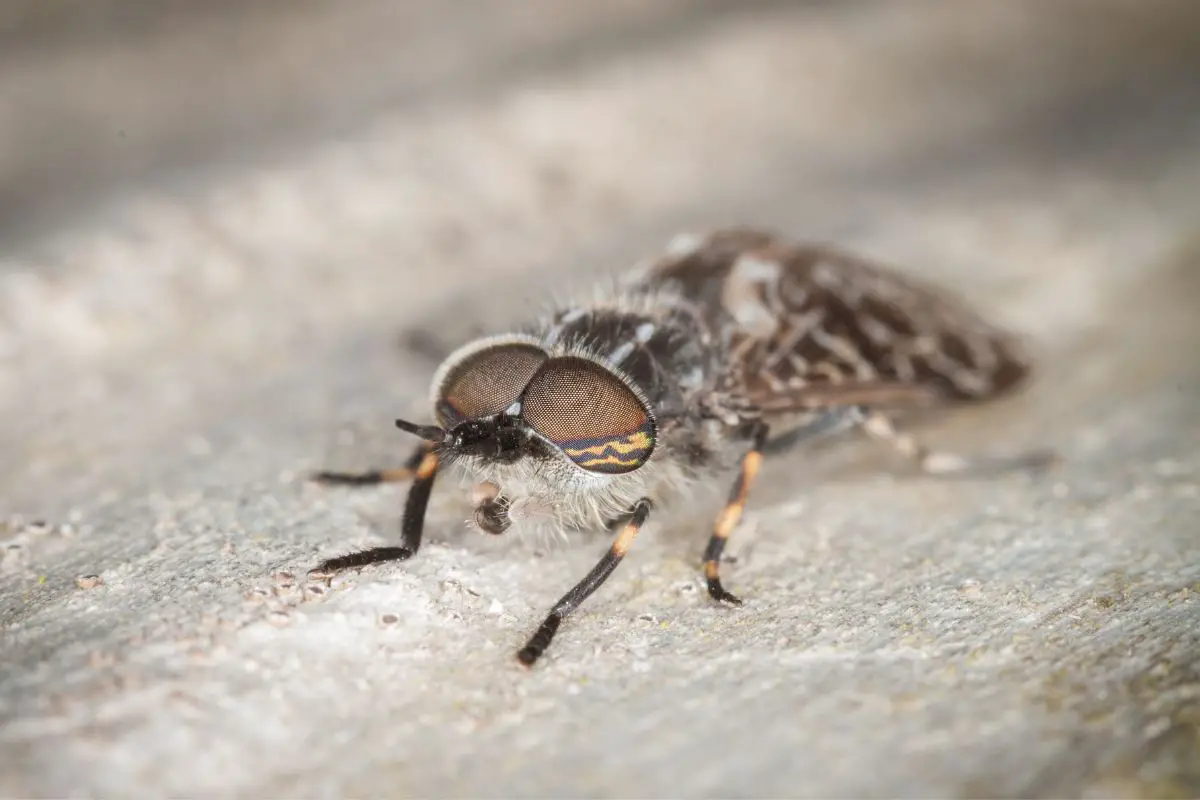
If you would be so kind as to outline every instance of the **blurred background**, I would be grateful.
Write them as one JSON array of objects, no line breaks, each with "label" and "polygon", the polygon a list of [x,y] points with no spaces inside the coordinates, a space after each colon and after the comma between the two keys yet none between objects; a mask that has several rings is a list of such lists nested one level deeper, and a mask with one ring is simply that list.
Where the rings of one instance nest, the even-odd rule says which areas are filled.
[{"label": "blurred background", "polygon": [[[624,241],[635,227],[648,231],[635,244],[645,250],[668,228],[741,218],[816,237],[874,225],[874,206],[936,182],[987,183],[1041,180],[1051,192],[1065,172],[1093,174],[1124,189],[1155,186],[1195,151],[1199,11],[1190,0],[939,3],[636,1],[593,4],[456,2],[169,2],[165,0],[13,0],[0,9],[0,252],[6,277],[0,324],[9,336],[28,344],[87,332],[92,347],[161,336],[195,318],[229,314],[228,304],[306,318],[313,290],[331,304],[387,303],[385,291],[432,267],[476,275],[526,264],[577,261],[596,241]],[[78,289],[81,295],[40,307],[12,307]],[[819,198],[836,190],[836,209]]]},{"label": "blurred background", "polygon": [[[0,11],[0,365],[0,403],[24,409],[28,395],[42,397],[20,435],[36,430],[41,445],[10,443],[9,478],[20,483],[87,453],[114,455],[159,424],[176,425],[237,388],[241,369],[257,369],[260,380],[311,371],[346,390],[320,413],[355,413],[353,394],[384,386],[399,366],[381,359],[367,382],[346,387],[316,352],[374,341],[418,341],[429,354],[538,309],[550,274],[559,293],[652,253],[676,231],[739,223],[774,227],[799,238],[829,239],[953,284],[1049,346],[1067,330],[1104,335],[1105,299],[1148,284],[1150,266],[1192,246],[1174,233],[1193,230],[1200,133],[1200,8],[1191,0],[1010,2],[615,2],[600,4],[453,2],[167,2],[163,0],[41,0],[5,3]],[[97,432],[72,402],[78,394],[113,406],[113,424]],[[134,397],[158,411],[131,427],[117,425]],[[410,392],[403,382],[382,388],[388,403]]]},{"label": "blurred background", "polygon": [[[247,733],[228,720],[157,719],[157,710],[115,711],[134,690],[96,666],[92,653],[193,636],[205,619],[239,619],[241,593],[261,573],[343,543],[346,519],[321,520],[284,484],[316,464],[346,468],[364,466],[363,452],[335,453],[334,432],[343,424],[377,430],[383,459],[394,445],[388,421],[397,414],[420,419],[435,357],[467,336],[525,317],[568,289],[654,253],[678,231],[747,223],[825,239],[951,285],[989,315],[1027,334],[1040,355],[1043,381],[1003,422],[1013,437],[1059,445],[1079,463],[1103,466],[1188,458],[1200,391],[1200,2],[1194,0],[974,0],[973,2],[613,0],[604,3],[332,0],[7,0],[0,4],[0,513],[70,522],[87,535],[29,534],[17,521],[0,562],[0,620],[7,631],[0,708],[6,718],[34,721],[5,739],[13,795],[159,786],[164,793],[206,788],[304,793],[305,770],[282,764],[318,735],[281,709],[254,716],[292,720],[279,736]],[[1073,744],[1027,751],[1020,719],[1007,728],[999,752],[993,735],[970,726],[959,743],[970,754],[935,762],[890,758],[912,741],[902,730],[848,716],[843,739],[773,740],[790,751],[723,774],[692,772],[679,728],[661,719],[664,753],[651,773],[682,791],[711,792],[741,768],[763,791],[1074,794],[1097,774],[1122,779],[1160,757],[1140,740],[1092,738],[1064,722],[1060,730]],[[145,590],[106,596],[102,623],[76,615],[74,575],[109,570]],[[105,732],[103,748],[54,727],[64,708],[108,708],[128,724]],[[409,775],[407,786],[434,795],[472,749],[455,750],[454,738],[402,738],[399,748],[438,745],[445,770]],[[193,764],[157,730],[232,748],[214,770]],[[334,747],[326,769],[333,795],[366,779],[346,777],[355,760]],[[250,561],[213,555],[227,538],[263,537]],[[591,712],[613,713],[617,733],[641,718],[635,704],[608,701]],[[871,785],[858,747],[896,765]],[[476,671],[482,704],[501,696],[491,667]],[[359,731],[394,729],[368,702]],[[653,783],[595,779],[611,792],[639,793]],[[1103,784],[1116,793],[1148,793],[1177,784]],[[985,446],[988,430],[960,426],[963,447]],[[799,773],[793,754],[823,752],[819,767]],[[542,729],[548,743],[576,728],[552,718]],[[176,574],[194,576],[195,596],[172,595]],[[304,698],[300,676],[279,691],[293,706]],[[647,561],[684,557],[683,549],[648,550]],[[315,649],[310,669],[337,674]],[[724,696],[724,687],[692,687],[698,696]],[[1135,556],[1091,549],[1127,566]],[[50,685],[84,686],[51,698]]]}]

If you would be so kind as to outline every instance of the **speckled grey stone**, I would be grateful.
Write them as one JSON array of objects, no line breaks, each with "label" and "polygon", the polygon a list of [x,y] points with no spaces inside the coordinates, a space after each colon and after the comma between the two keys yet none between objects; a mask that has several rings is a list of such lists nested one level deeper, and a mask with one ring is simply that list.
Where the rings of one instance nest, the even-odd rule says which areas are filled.
[{"label": "speckled grey stone", "polygon": [[[286,133],[266,109],[267,132],[240,151],[241,123],[206,132],[229,145],[188,163],[173,125],[135,136],[187,170],[187,179],[164,179],[152,152],[128,185],[103,184],[99,201],[8,240],[0,259],[0,793],[9,796],[707,796],[1195,796],[1200,793],[1200,237],[1200,129],[1195,5],[982,4],[921,14],[902,4],[749,4],[737,12],[675,3],[652,18],[622,2],[603,19],[498,25],[474,58],[408,86],[420,63],[378,71],[380,86],[339,107],[339,126]],[[1028,333],[1042,367],[1030,391],[1008,403],[919,424],[929,443],[964,452],[1055,446],[1065,462],[1052,474],[952,481],[913,475],[887,451],[860,439],[768,460],[723,574],[745,607],[714,608],[701,589],[699,557],[722,485],[705,507],[656,515],[619,572],[564,625],[545,661],[527,673],[512,656],[551,604],[608,546],[600,535],[547,543],[483,538],[464,529],[465,500],[451,480],[439,484],[419,558],[314,584],[304,574],[322,557],[395,538],[402,487],[343,492],[304,484],[306,469],[384,466],[409,444],[389,424],[396,414],[420,419],[435,351],[536,310],[543,300],[651,253],[677,231],[734,221],[837,241],[953,286],[998,320]],[[314,11],[288,20],[293,41],[405,20]],[[150,71],[162,42],[209,42],[210,28],[146,29],[128,58]],[[262,103],[322,69],[306,62],[236,90]],[[27,193],[64,194],[22,127]],[[189,75],[164,69],[145,84],[146,126]],[[491,70],[487,54],[526,50],[520,69]],[[13,117],[2,90],[33,78],[15,67],[0,74],[0,112]],[[97,122],[83,86],[63,107]],[[365,38],[360,58],[384,57],[386,37]],[[195,102],[221,105],[219,90],[199,82]],[[402,83],[413,102],[383,102]],[[234,73],[217,50],[202,63]],[[253,15],[246,30],[280,31]],[[339,90],[314,80],[314,97]]]}]

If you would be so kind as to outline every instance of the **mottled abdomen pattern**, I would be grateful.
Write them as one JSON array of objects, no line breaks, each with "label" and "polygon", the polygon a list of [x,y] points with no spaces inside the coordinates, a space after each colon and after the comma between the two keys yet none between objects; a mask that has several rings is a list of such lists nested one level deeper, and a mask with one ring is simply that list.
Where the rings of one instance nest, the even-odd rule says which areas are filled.
[{"label": "mottled abdomen pattern", "polygon": [[867,260],[827,246],[787,242],[770,233],[751,229],[726,229],[701,237],[681,237],[637,280],[643,288],[681,295],[698,306],[726,345],[731,376],[749,401],[768,407],[777,399],[853,386],[919,387],[936,402],[981,401],[1003,395],[1022,383],[1030,368],[1017,340],[981,318],[956,298]]}]

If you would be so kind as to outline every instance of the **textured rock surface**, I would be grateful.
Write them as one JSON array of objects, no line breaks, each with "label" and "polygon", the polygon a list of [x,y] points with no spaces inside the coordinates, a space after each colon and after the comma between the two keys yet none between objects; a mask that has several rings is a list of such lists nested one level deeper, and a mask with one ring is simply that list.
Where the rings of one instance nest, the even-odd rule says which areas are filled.
[{"label": "textured rock surface", "polygon": [[[14,210],[0,254],[0,626],[0,794],[25,796],[104,795],[1194,796],[1200,792],[1200,298],[1198,62],[1200,9],[1189,3],[976,4],[922,14],[914,4],[633,4],[519,17],[468,9],[451,18],[414,4],[336,15],[319,2],[278,17],[262,3],[184,23],[131,25],[103,2],[86,32],[64,27],[47,2],[0,72],[0,203]],[[464,502],[449,480],[440,485],[419,559],[310,586],[302,576],[322,556],[393,538],[402,489],[327,492],[301,482],[305,469],[377,466],[402,452],[392,416],[422,416],[432,350],[535,310],[543,299],[654,251],[676,230],[742,221],[840,242],[954,286],[999,320],[1027,332],[1043,364],[1039,381],[1018,400],[922,426],[927,440],[963,452],[1054,445],[1066,462],[1051,475],[951,482],[913,476],[881,449],[859,440],[768,461],[725,575],[747,606],[715,609],[703,595],[697,569],[711,507],[657,517],[613,579],[565,626],[545,662],[526,674],[511,657],[543,613],[607,546],[599,536],[552,543],[484,540],[463,530]],[[228,44],[233,20],[256,47]]]}]

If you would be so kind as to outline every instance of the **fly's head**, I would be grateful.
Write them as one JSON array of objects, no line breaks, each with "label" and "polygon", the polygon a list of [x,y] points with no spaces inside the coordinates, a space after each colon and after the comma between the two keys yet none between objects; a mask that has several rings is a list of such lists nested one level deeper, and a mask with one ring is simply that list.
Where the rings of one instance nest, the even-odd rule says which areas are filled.
[{"label": "fly's head", "polygon": [[461,348],[445,361],[433,379],[432,398],[438,425],[420,426],[398,420],[396,425],[434,443],[443,460],[459,463],[480,478],[496,482],[506,493],[512,484],[521,484],[526,491],[548,496],[599,488],[615,479],[635,473],[648,463],[657,445],[658,427],[650,404],[630,379],[587,354],[551,353],[534,338],[507,336],[481,340]]}]

